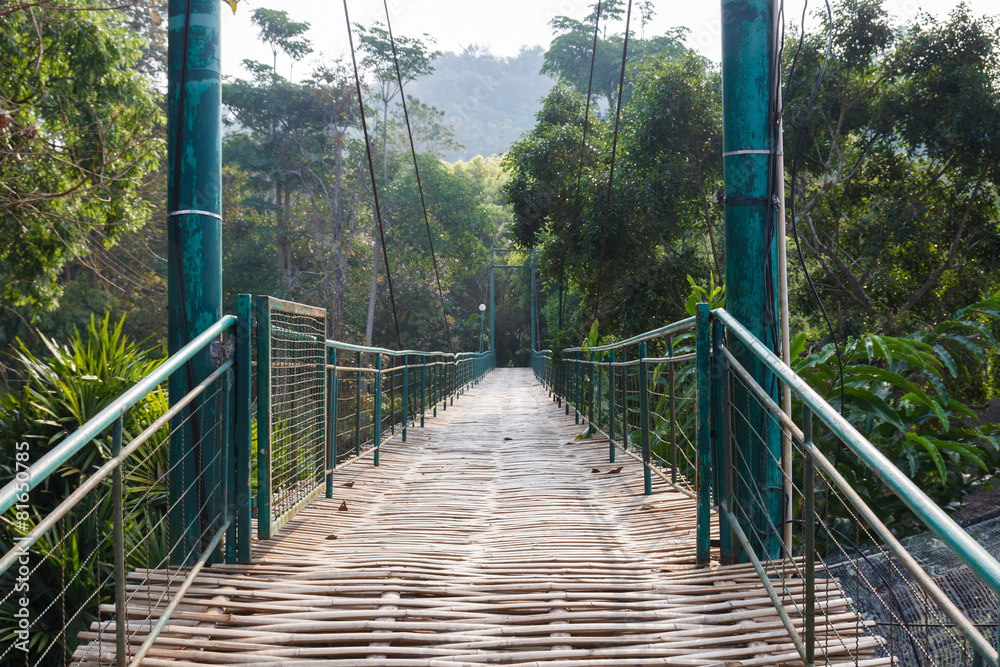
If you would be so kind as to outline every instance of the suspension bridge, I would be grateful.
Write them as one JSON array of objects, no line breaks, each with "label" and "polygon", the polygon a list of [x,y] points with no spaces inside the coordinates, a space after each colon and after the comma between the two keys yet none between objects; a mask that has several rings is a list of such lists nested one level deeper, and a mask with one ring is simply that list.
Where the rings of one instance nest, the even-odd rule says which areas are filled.
[{"label": "suspension bridge", "polygon": [[[610,345],[540,351],[532,323],[532,369],[497,369],[495,352],[392,350],[331,340],[326,310],[267,296],[239,295],[235,314],[222,311],[219,2],[191,0],[170,6],[169,359],[39,458],[16,442],[0,498],[6,537],[0,547],[0,663],[7,665],[381,665],[385,667],[483,665],[857,665],[997,665],[1000,563],[790,368],[783,300],[784,216],[778,76],[774,62],[777,13],[769,0],[744,1],[723,25],[728,310],[699,304],[696,316],[674,323],[650,322],[647,333]],[[937,566],[916,558],[871,503],[898,499],[935,547]],[[395,314],[388,253],[381,244]],[[366,136],[376,215],[378,195]],[[492,288],[489,341],[495,341]]]}]

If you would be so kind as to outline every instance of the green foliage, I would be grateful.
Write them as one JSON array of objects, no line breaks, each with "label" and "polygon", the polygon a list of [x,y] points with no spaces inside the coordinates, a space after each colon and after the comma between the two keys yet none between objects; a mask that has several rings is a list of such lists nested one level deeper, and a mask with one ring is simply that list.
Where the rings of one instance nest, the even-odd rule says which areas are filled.
[{"label": "green foliage", "polygon": [[143,55],[144,41],[130,29],[127,15],[116,11],[96,10],[83,0],[71,0],[39,11],[26,7],[5,14],[0,32],[0,68],[4,73],[0,96],[0,237],[17,242],[0,244],[0,281],[4,285],[2,298],[14,304],[30,304],[42,310],[54,306],[60,294],[59,275],[74,259],[86,256],[95,245],[113,246],[123,235],[143,225],[151,213],[138,188],[156,167],[164,145],[157,131],[162,121],[157,92],[151,80],[136,70]]},{"label": "green foliage", "polygon": [[[93,317],[84,335],[77,331],[67,345],[43,338],[49,356],[39,357],[24,346],[14,355],[23,386],[0,397],[0,430],[4,435],[0,448],[0,476],[7,480],[14,478],[15,447],[18,442],[29,442],[32,461],[37,460],[155,369],[162,361],[162,350],[145,351],[125,336],[123,321],[113,324],[107,316],[100,320]],[[56,645],[42,664],[63,664],[63,652],[75,648],[77,634],[97,619],[97,606],[110,600],[111,589],[103,582],[111,573],[111,510],[109,477],[81,501],[62,522],[44,535],[31,552],[41,556],[31,580],[31,619],[42,619],[32,630],[32,655],[41,655],[49,645]],[[142,568],[160,562],[167,553],[167,522],[163,520],[168,506],[165,472],[169,469],[166,426],[135,450],[125,469],[126,550],[129,568]],[[111,456],[111,434],[108,428],[31,493],[31,506],[35,515],[28,528],[49,513]],[[124,443],[132,440],[166,412],[168,401],[165,389],[156,389],[125,413],[122,430]],[[0,637],[10,638],[16,625],[17,601],[13,598],[0,603]],[[0,520],[0,550],[6,551],[25,530],[19,529],[8,514]],[[58,599],[61,586],[66,585],[65,608],[76,615],[64,635],[50,601]]]},{"label": "green foliage", "polygon": [[726,285],[716,285],[714,277],[710,275],[710,284],[708,288],[702,287],[689,275],[687,279],[692,291],[685,304],[685,310],[689,316],[696,316],[697,304],[702,303],[708,303],[712,310],[725,307],[725,301]]},{"label": "green foliage", "polygon": [[[904,338],[871,334],[850,339],[844,347],[844,387],[843,414],[894,464],[907,473],[918,485],[942,506],[956,506],[971,485],[994,472],[1000,459],[1000,425],[978,425],[978,415],[951,394],[946,386],[953,380],[975,373],[983,364],[983,351],[998,347],[983,323],[968,318],[1000,319],[1000,299],[993,298],[961,310],[954,319]],[[861,462],[845,452],[830,433],[822,429],[818,440],[827,454],[839,459],[844,476],[884,516],[901,527],[910,520],[900,501],[889,493]],[[837,362],[832,343],[805,355],[805,335],[799,334],[792,343],[792,367],[836,408],[841,409]]]}]

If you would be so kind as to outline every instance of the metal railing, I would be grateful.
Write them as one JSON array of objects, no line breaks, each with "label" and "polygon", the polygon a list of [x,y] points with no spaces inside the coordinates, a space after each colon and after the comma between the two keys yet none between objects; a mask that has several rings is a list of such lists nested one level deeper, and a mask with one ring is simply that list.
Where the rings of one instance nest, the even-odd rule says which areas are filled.
[{"label": "metal railing", "polygon": [[[332,471],[370,451],[377,466],[380,445],[398,433],[405,441],[407,429],[442,410],[495,367],[493,354],[453,354],[358,347],[326,339],[326,311],[267,297],[238,296],[237,316],[225,316],[36,461],[15,446],[16,474],[0,492],[0,664],[39,666],[77,664],[139,665],[204,566],[250,561],[254,513],[258,539],[268,539],[320,492],[332,493]],[[214,371],[169,406],[165,385],[188,378],[186,364],[195,358],[216,360]]]},{"label": "metal railing", "polygon": [[[999,563],[788,366],[722,308],[711,313],[703,303],[697,317],[609,346],[534,354],[535,376],[586,423],[590,434],[600,431],[611,440],[610,460],[619,449],[643,460],[648,494],[651,474],[657,473],[697,499],[698,517],[695,558],[705,564],[713,554],[723,562],[752,562],[803,664],[997,665]],[[924,566],[880,517],[879,505],[897,497],[927,531],[939,561],[947,561],[948,567]],[[864,499],[850,482],[859,474],[878,480],[881,491]],[[783,386],[792,390],[791,417],[779,405]],[[673,382],[663,383],[664,368],[674,368]],[[665,426],[680,435],[664,440]]]}]

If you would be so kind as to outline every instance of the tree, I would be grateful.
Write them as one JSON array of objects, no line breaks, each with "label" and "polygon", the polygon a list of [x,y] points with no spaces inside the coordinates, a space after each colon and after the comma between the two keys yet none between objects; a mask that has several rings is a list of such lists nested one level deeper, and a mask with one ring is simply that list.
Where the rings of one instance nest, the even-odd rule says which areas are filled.
[{"label": "tree", "polygon": [[260,38],[270,46],[273,54],[273,70],[277,74],[277,58],[279,51],[284,53],[292,60],[292,65],[312,52],[311,42],[301,36],[311,28],[309,23],[292,21],[286,11],[261,8],[254,10],[251,16],[251,23],[257,27]]},{"label": "tree", "polygon": [[128,29],[125,14],[112,11],[80,11],[90,6],[80,0],[71,0],[56,7],[6,7],[0,27],[0,66],[6,74],[0,88],[0,235],[19,242],[0,245],[0,278],[5,285],[3,298],[14,305],[27,304],[43,309],[55,306],[61,291],[58,278],[68,263],[87,257],[96,242],[111,247],[128,232],[139,228],[149,219],[150,209],[140,195],[140,186],[157,167],[164,146],[157,129],[163,125],[158,95],[151,82],[135,69],[143,54],[143,40]]},{"label": "tree", "polygon": [[[786,147],[795,147],[800,131],[804,139],[795,166],[794,228],[829,309],[840,314],[838,327],[848,333],[875,330],[905,333],[925,322],[936,322],[994,288],[1000,257],[997,198],[1000,146],[1000,40],[991,19],[975,19],[960,5],[945,22],[924,15],[901,32],[893,28],[879,0],[844,0],[837,5],[833,30],[835,50],[814,109],[806,119],[805,106],[824,55],[826,34],[807,34],[797,73],[788,84]],[[806,312],[815,312],[811,296],[799,299],[797,305]],[[785,50],[790,59],[795,49],[790,43]]]}]

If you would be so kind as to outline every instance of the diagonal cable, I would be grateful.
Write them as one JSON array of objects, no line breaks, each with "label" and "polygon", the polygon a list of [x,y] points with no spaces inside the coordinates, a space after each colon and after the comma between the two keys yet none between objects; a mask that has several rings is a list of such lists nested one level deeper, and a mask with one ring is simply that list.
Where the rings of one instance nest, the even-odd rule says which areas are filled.
[{"label": "diagonal cable", "polygon": [[418,163],[414,139],[408,112],[408,108],[404,91],[397,50],[391,26],[391,22],[387,0],[383,0],[386,15],[387,27],[400,94],[411,151],[427,234],[444,324],[449,350],[454,353],[455,349],[452,340],[443,294],[430,225],[429,219]]},{"label": "diagonal cable", "polygon": [[363,132],[364,134],[367,159],[374,197],[374,203],[377,223],[385,266],[397,341],[399,349],[403,348],[401,338],[392,280],[385,239],[385,235],[374,168],[370,141],[362,95],[362,89],[353,38],[353,33],[350,21],[347,0],[343,0],[344,9],[357,91]]},{"label": "diagonal cable", "polygon": [[602,226],[601,251],[598,271],[597,290],[595,296],[595,320],[599,315],[599,309],[602,286],[603,269],[605,254],[606,237],[612,199],[616,157],[623,98],[624,81],[626,70],[631,16],[632,10],[632,0],[629,0],[624,38],[622,58],[613,139],[609,178],[608,182],[607,199]]}]

